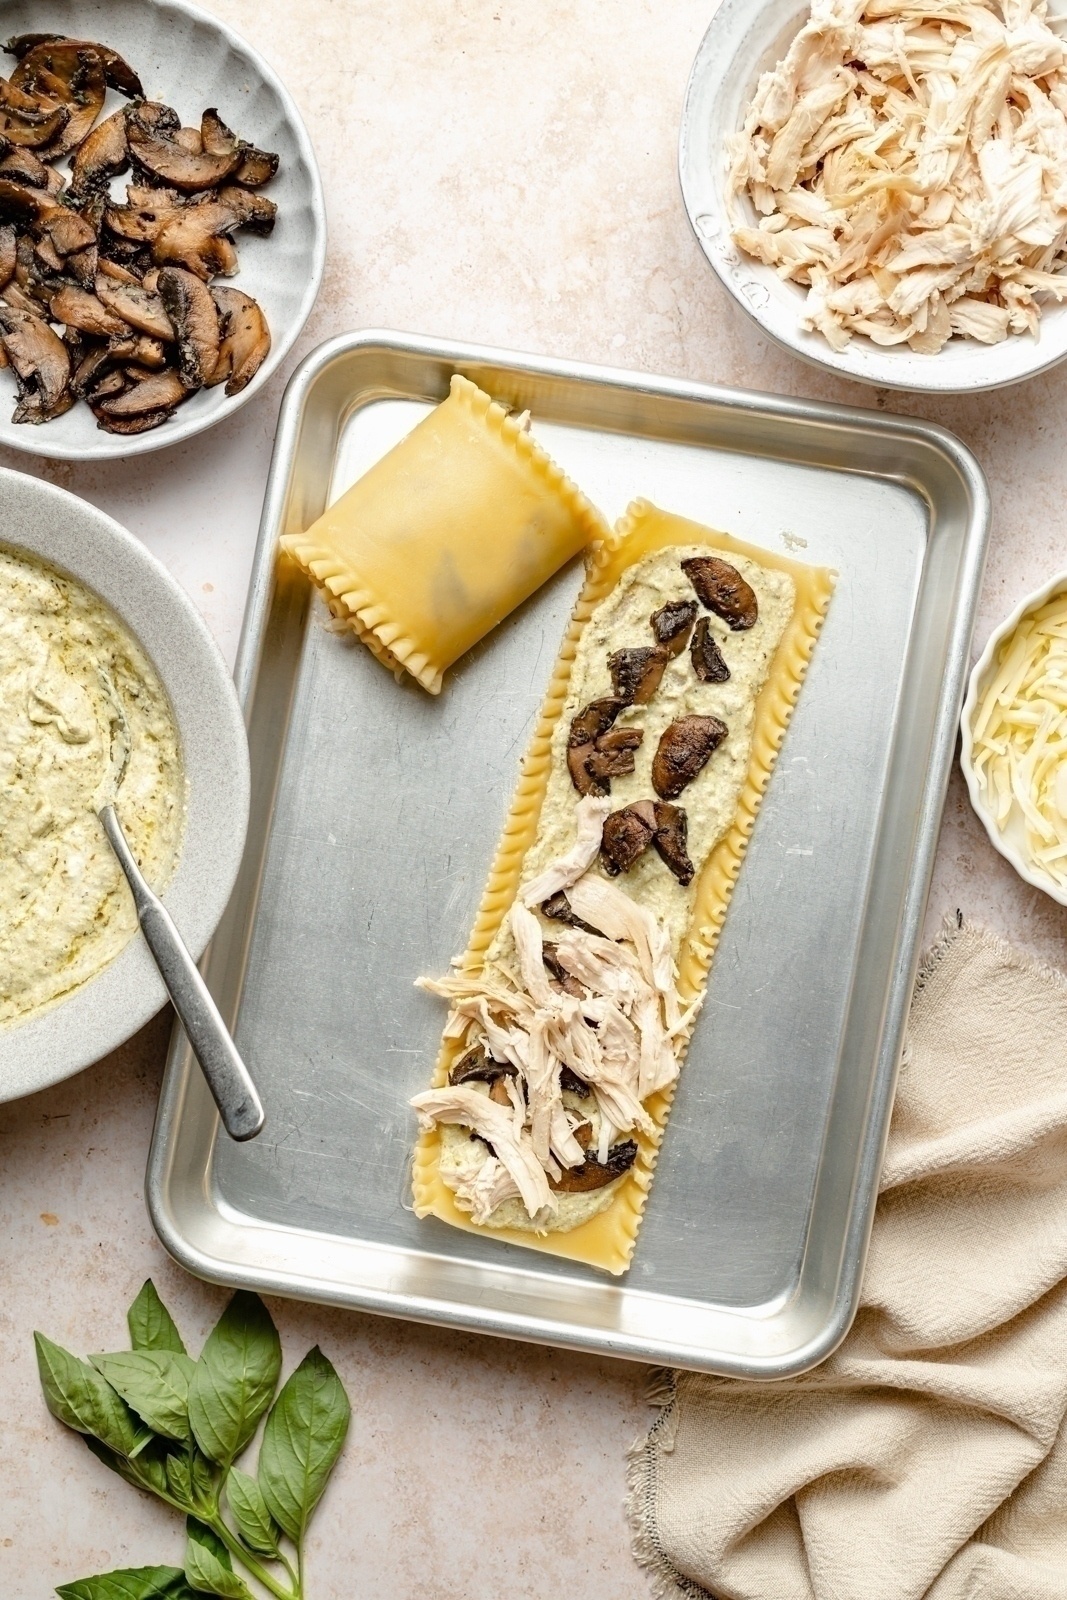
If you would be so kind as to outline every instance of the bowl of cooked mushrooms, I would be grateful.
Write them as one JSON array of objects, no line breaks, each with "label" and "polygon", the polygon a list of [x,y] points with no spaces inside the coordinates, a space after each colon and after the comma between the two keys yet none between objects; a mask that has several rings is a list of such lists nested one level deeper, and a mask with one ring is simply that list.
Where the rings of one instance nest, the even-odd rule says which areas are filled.
[{"label": "bowl of cooked mushrooms", "polygon": [[314,153],[295,104],[269,66],[228,27],[181,0],[60,0],[48,5],[26,2],[0,6],[0,257],[0,387],[0,442],[38,455],[75,460],[121,457],[178,443],[229,415],[267,383],[301,331],[320,287],[325,255],[325,211]]}]

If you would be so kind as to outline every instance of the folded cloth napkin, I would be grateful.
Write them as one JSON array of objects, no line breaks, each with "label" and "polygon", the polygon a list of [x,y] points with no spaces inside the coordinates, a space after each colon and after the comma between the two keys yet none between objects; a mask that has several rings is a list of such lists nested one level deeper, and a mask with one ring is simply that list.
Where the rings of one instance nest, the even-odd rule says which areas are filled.
[{"label": "folded cloth napkin", "polygon": [[839,1351],[808,1375],[769,1384],[674,1373],[657,1374],[662,1414],[632,1453],[630,1511],[637,1555],[665,1600],[988,1600],[1067,1600],[1067,978],[1022,957],[990,933],[954,925],[931,954],[916,986],[858,1317]]}]

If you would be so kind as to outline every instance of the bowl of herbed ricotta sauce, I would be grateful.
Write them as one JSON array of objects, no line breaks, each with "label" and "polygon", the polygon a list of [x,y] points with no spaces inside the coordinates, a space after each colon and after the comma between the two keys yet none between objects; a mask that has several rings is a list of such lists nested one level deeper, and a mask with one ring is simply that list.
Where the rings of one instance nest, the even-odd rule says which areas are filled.
[{"label": "bowl of herbed ricotta sauce", "polygon": [[141,937],[129,891],[96,815],[113,793],[126,835],[151,886],[163,897],[190,947],[199,955],[223,913],[239,864],[247,819],[248,769],[243,724],[229,672],[192,603],[160,564],[128,533],[92,506],[35,479],[0,471],[0,1101],[41,1088],[84,1067],[129,1037],[165,1002],[164,989]]}]

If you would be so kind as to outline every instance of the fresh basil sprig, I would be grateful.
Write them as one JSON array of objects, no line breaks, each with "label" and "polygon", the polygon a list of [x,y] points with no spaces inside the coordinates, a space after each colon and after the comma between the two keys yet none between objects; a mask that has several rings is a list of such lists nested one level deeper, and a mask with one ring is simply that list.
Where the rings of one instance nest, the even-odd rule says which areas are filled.
[{"label": "fresh basil sprig", "polygon": [[[317,1347],[309,1352],[275,1397],[282,1364],[280,1341],[269,1312],[255,1294],[236,1292],[195,1362],[190,1358],[172,1317],[148,1279],[128,1311],[131,1350],[78,1359],[39,1333],[35,1335],[39,1373],[47,1406],[58,1419],[82,1435],[93,1454],[128,1483],[155,1496],[187,1517],[184,1565],[117,1570],[58,1587],[59,1600],[197,1600],[205,1594],[228,1600],[255,1600],[265,1592],[277,1600],[305,1600],[303,1556],[307,1525],[343,1446],[350,1417],[349,1401],[333,1366]],[[266,1423],[255,1476],[233,1464],[250,1443],[265,1413]]]}]

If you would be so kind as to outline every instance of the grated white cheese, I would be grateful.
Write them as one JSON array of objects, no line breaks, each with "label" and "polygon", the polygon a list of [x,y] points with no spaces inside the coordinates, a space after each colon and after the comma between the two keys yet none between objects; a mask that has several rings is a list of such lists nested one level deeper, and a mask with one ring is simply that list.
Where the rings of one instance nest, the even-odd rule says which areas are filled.
[{"label": "grated white cheese", "polygon": [[998,828],[1014,840],[1031,863],[1048,874],[1060,887],[1067,888],[1067,595],[1060,594],[1025,617],[999,647],[992,676],[981,702],[973,725],[973,770]]}]

